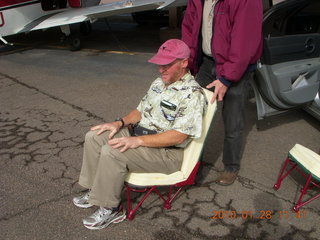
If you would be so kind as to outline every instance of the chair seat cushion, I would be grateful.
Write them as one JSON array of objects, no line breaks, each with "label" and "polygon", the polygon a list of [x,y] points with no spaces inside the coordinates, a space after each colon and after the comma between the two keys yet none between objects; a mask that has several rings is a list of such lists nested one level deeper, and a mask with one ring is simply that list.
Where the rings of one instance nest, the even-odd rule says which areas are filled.
[{"label": "chair seat cushion", "polygon": [[178,171],[171,174],[153,173],[129,173],[126,177],[125,181],[133,185],[140,186],[148,186],[157,185],[161,186],[170,185],[184,181],[186,178],[183,173],[182,171]]},{"label": "chair seat cushion", "polygon": [[303,146],[299,144],[296,144],[289,152],[289,157],[294,161],[306,172],[311,173],[313,177],[319,181],[320,181],[320,155]]}]

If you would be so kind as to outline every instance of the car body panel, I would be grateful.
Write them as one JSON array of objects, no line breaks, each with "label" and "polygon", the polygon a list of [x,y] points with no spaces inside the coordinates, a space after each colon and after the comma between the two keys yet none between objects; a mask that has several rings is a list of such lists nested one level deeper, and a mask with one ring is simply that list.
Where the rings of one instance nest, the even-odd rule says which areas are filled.
[{"label": "car body panel", "polygon": [[258,119],[284,111],[300,107],[307,108],[312,108],[312,114],[320,120],[320,102],[315,100],[319,93],[320,71],[320,1],[316,0],[287,0],[276,5],[267,10],[264,15],[263,31],[264,35],[264,51],[257,69],[254,81],[252,83],[253,88],[256,98],[258,113]]}]

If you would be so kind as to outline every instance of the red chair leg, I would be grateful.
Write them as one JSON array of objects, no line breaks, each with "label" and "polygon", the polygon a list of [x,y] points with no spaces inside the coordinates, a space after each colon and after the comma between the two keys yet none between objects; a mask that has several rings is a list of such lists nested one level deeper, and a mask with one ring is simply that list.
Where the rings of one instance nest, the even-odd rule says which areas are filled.
[{"label": "red chair leg", "polygon": [[132,211],[131,202],[131,194],[130,196],[131,191],[130,186],[129,188],[126,184],[127,200],[127,216],[128,220],[133,220],[134,218],[134,212]]},{"label": "red chair leg", "polygon": [[[131,204],[130,192],[132,191],[131,187],[130,187],[126,185],[127,197],[127,203],[128,207],[127,212],[127,217],[129,220],[133,220],[134,219],[134,215],[135,213],[138,209],[143,203],[146,199],[151,193],[152,191],[156,191],[157,192],[156,186],[151,187],[148,191],[140,201],[136,207],[133,210]],[[147,189],[141,191],[137,190],[137,192],[144,192],[149,188],[145,188]]]},{"label": "red chair leg", "polygon": [[310,185],[309,187],[312,177],[312,176],[310,173],[307,178],[307,180],[303,188],[302,189],[299,199],[296,204],[293,208],[293,209],[295,212],[299,211],[300,208],[310,202],[316,198],[320,196],[320,194],[319,194],[313,198],[308,200],[309,201],[302,202],[303,196],[308,193],[307,192],[310,187]]},{"label": "red chair leg", "polygon": [[172,184],[169,189],[167,200],[165,200],[164,204],[164,208],[167,209],[171,209],[171,196],[173,188]]},{"label": "red chair leg", "polygon": [[182,189],[182,187],[180,187],[175,193],[171,199],[169,199],[171,205],[172,202],[178,195],[181,191]]},{"label": "red chair leg", "polygon": [[[180,192],[182,189],[182,187],[179,187],[177,191],[173,194],[173,188],[176,186],[172,185],[171,184],[168,194],[167,199],[158,191],[157,186],[147,187],[145,189],[141,190],[134,189],[127,185],[125,185],[127,194],[127,216],[128,220],[133,220],[134,218],[134,214],[150,194],[154,191],[164,202],[164,208],[169,209],[171,209],[171,204],[172,202]],[[138,192],[146,192],[144,196],[137,205],[134,209],[132,209],[131,198],[131,191]]]},{"label": "red chair leg", "polygon": [[281,184],[284,179],[285,178],[289,175],[291,171],[295,169],[297,166],[297,164],[296,164],[284,174],[285,171],[290,161],[291,161],[289,157],[286,158],[286,159],[283,167],[276,183],[274,186],[274,189],[277,190],[281,187]]}]

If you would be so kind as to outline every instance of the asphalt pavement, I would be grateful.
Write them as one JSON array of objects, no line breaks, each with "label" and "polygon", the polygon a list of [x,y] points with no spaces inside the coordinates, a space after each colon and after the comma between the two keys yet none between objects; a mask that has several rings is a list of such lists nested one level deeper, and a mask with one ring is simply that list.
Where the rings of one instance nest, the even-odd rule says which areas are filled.
[{"label": "asphalt pavement", "polygon": [[[232,186],[224,187],[215,184],[214,180],[222,169],[223,124],[221,118],[221,103],[214,119],[212,131],[205,149],[202,175],[194,186],[186,188],[174,202],[170,210],[163,209],[161,201],[154,194],[144,203],[133,221],[128,220],[99,231],[88,230],[82,226],[82,218],[92,213],[92,209],[83,210],[73,206],[71,199],[82,191],[77,182],[81,166],[83,137],[91,126],[124,115],[137,106],[150,84],[158,75],[158,68],[146,62],[160,46],[164,31],[152,25],[140,26],[133,22],[129,16],[109,18],[108,24],[102,21],[95,24],[93,33],[83,39],[83,50],[75,52],[69,51],[66,43],[60,43],[57,29],[16,36],[8,39],[20,47],[12,49],[0,47],[0,239],[10,240],[51,239],[147,239],[287,239],[320,239],[320,203],[318,199],[303,207],[298,215],[291,210],[297,200],[304,180],[293,172],[276,192],[273,188],[284,160],[289,150],[298,142],[316,152],[320,151],[320,123],[300,109],[260,121],[257,120],[254,98],[248,100],[246,142],[239,176]],[[320,193],[315,188],[310,194]],[[237,213],[236,218],[230,212]],[[135,200],[141,196],[135,195]]]}]

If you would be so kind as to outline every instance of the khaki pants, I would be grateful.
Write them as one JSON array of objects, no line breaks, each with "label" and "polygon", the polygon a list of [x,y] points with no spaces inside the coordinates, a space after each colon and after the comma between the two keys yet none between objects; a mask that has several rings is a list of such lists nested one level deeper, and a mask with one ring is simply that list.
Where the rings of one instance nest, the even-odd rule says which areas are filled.
[{"label": "khaki pants", "polygon": [[[95,131],[89,131],[85,137],[83,160],[82,167],[79,179],[79,184],[87,189],[91,189],[90,194],[89,203],[93,205],[108,207],[118,207],[121,200],[120,196],[124,185],[124,181],[127,171],[141,173],[147,172],[154,173],[162,173],[169,174],[180,170],[183,157],[183,149],[154,148],[142,147],[134,149],[129,149],[121,154],[119,149],[113,149],[107,142],[108,140],[109,130],[99,135],[97,135]],[[114,137],[120,137],[129,136],[129,132],[126,128],[119,131]]]}]

